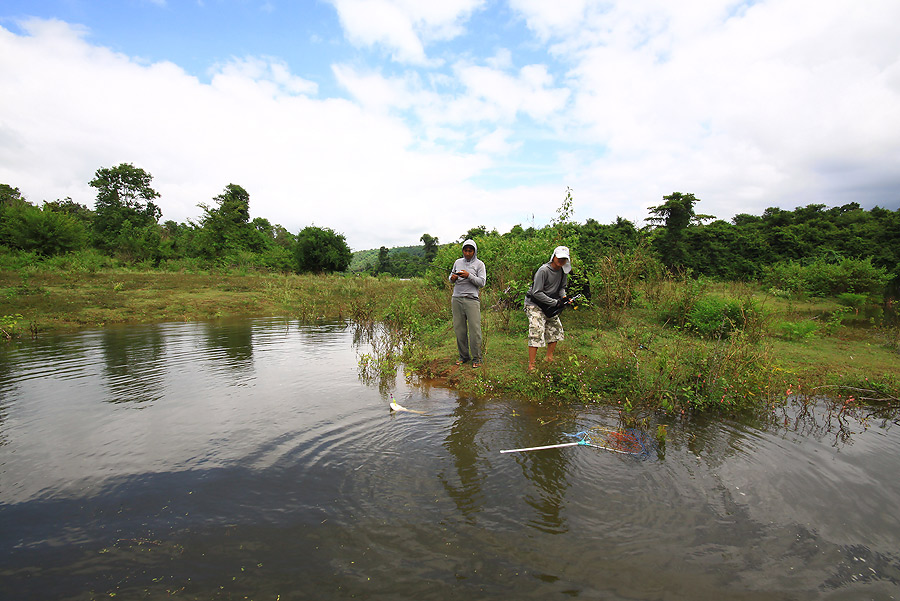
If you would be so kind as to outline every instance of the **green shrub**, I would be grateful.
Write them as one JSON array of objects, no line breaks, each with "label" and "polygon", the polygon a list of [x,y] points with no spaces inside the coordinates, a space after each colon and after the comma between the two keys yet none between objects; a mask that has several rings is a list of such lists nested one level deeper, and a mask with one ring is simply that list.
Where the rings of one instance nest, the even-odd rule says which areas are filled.
[{"label": "green shrub", "polygon": [[708,296],[700,299],[688,316],[687,323],[688,328],[703,337],[712,338],[718,338],[739,331],[750,332],[761,320],[762,314],[758,307],[749,299],[738,300],[738,299]]},{"label": "green shrub", "polygon": [[845,306],[859,310],[867,303],[869,296],[868,294],[861,294],[849,292],[845,292],[838,295],[837,298],[838,303]]},{"label": "green shrub", "polygon": [[88,233],[83,224],[76,218],[64,213],[56,212],[48,208],[44,210],[30,205],[0,207],[0,241],[14,248],[35,252],[41,255],[50,256],[84,248],[88,239]]},{"label": "green shrub", "polygon": [[708,287],[708,282],[703,279],[692,279],[689,274],[682,274],[680,281],[670,279],[660,295],[659,314],[661,321],[676,328],[682,328],[686,326],[691,312]]},{"label": "green shrub", "polygon": [[813,337],[820,327],[814,322],[810,321],[793,322],[785,321],[777,324],[774,329],[777,335],[786,340],[795,341],[803,341]]},{"label": "green shrub", "polygon": [[42,268],[55,271],[66,271],[86,273],[95,273],[103,269],[111,269],[120,267],[120,262],[114,258],[104,254],[95,249],[86,249],[81,251],[68,253],[67,254],[49,258],[42,262]]},{"label": "green shrub", "polygon": [[767,268],[765,278],[768,285],[777,289],[789,291],[795,294],[807,293],[814,296],[837,295],[843,293],[878,293],[882,292],[890,277],[885,269],[874,266],[870,257],[863,259],[842,259],[829,261],[821,258],[805,265],[794,261],[778,263]]},{"label": "green shrub", "polygon": [[596,260],[595,270],[589,277],[592,300],[596,306],[611,309],[616,308],[625,309],[639,296],[641,289],[654,288],[658,287],[665,277],[665,268],[658,258],[652,254],[645,244],[631,250],[612,250]]},{"label": "green shrub", "polygon": [[18,325],[23,318],[22,314],[16,314],[12,315],[4,315],[0,316],[0,335],[8,340],[13,338],[19,336]]}]

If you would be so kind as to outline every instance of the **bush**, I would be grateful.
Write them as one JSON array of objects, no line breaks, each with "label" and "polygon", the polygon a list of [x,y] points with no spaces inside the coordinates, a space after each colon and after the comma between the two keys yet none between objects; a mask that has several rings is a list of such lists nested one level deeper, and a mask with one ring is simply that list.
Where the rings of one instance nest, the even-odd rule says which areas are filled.
[{"label": "bush", "polygon": [[48,258],[41,263],[41,268],[54,271],[64,271],[88,273],[95,273],[102,269],[110,269],[119,267],[120,263],[115,259],[102,253],[95,249],[86,249],[81,251],[68,253],[64,255]]},{"label": "bush", "polygon": [[44,210],[28,205],[0,207],[0,221],[3,225],[0,229],[0,241],[12,247],[48,256],[56,255],[84,248],[88,239],[88,234],[83,224],[77,219],[67,214],[48,209]]},{"label": "bush", "polygon": [[689,313],[685,324],[686,328],[704,338],[718,338],[729,335],[733,332],[745,330],[759,313],[755,306],[749,301],[742,301],[711,296],[706,296],[699,299]]},{"label": "bush", "polygon": [[867,303],[869,296],[868,294],[862,294],[847,292],[838,295],[837,298],[838,303],[844,306],[850,307],[857,310],[863,307]]},{"label": "bush", "polygon": [[871,257],[864,259],[843,259],[828,261],[822,258],[806,265],[793,261],[779,263],[767,268],[765,277],[767,284],[777,289],[789,291],[796,295],[805,293],[815,296],[836,295],[849,292],[877,294],[882,292],[890,277],[885,269],[876,267],[872,263]]},{"label": "bush", "polygon": [[813,337],[820,327],[813,321],[789,322],[779,322],[775,327],[776,334],[785,340],[796,341],[803,341]]},{"label": "bush", "polygon": [[708,285],[705,280],[692,278],[687,274],[682,274],[679,280],[669,279],[661,296],[659,316],[662,322],[677,328],[684,328],[695,305],[704,294]]},{"label": "bush", "polygon": [[345,236],[336,232],[329,228],[322,228],[314,226],[307,226],[297,235],[297,243],[294,249],[295,266],[298,273],[328,273],[345,271],[350,265],[352,254],[346,242]]},{"label": "bush", "polygon": [[623,309],[628,307],[637,296],[639,286],[656,285],[664,279],[665,269],[661,262],[651,253],[646,245],[641,245],[629,251],[613,250],[596,260],[596,272],[590,274],[590,289],[594,295],[593,300],[596,305],[609,309],[618,308]]}]

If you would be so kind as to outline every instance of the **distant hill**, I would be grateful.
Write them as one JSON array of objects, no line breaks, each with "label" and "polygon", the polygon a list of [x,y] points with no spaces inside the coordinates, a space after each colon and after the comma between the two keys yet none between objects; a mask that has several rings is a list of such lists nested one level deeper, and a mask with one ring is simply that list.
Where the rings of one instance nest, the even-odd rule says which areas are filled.
[{"label": "distant hill", "polygon": [[[351,258],[351,262],[348,270],[351,272],[363,272],[370,271],[377,263],[380,249],[370,249],[353,252]],[[424,245],[415,246],[395,247],[388,249],[388,257],[392,258],[403,253],[415,257],[424,258]]]}]

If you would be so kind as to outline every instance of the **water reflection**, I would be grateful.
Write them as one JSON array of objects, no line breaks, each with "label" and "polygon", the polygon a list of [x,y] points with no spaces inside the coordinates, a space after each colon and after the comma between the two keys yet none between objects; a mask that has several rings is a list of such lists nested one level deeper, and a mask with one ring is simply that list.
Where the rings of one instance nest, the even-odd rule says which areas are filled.
[{"label": "water reflection", "polygon": [[[897,413],[848,409],[811,399],[754,422],[697,419],[669,422],[664,452],[638,458],[580,446],[503,456],[499,450],[567,442],[566,434],[601,426],[620,427],[618,412],[607,408],[524,404],[514,399],[471,400],[437,387],[409,385],[400,367],[363,383],[357,378],[359,356],[372,351],[373,337],[343,324],[302,325],[289,319],[164,325],[91,332],[0,347],[0,537],[2,597],[18,600],[56,598],[253,598],[542,599],[567,596],[604,599],[743,599],[891,598],[900,582],[900,517],[891,509],[899,502]],[[389,396],[426,414],[390,414]],[[644,427],[652,434],[658,424],[651,414]]]},{"label": "water reflection", "polygon": [[[161,327],[136,331],[121,327],[112,327],[100,331],[98,336],[99,348],[102,355],[102,361],[99,384],[105,388],[101,395],[107,402],[118,403],[144,403],[159,400],[162,396],[164,371],[159,368],[168,351],[165,332]],[[83,369],[91,369],[92,366],[85,364]]]},{"label": "water reflection", "polygon": [[253,328],[248,327],[244,324],[228,324],[224,326],[218,324],[206,323],[204,327],[204,343],[210,357],[214,357],[222,362],[231,370],[239,374],[251,373],[253,357]]},{"label": "water reflection", "polygon": [[484,411],[480,411],[475,402],[462,399],[452,413],[453,422],[444,441],[443,446],[453,458],[455,477],[446,470],[442,470],[439,474],[440,481],[460,512],[469,523],[476,524],[476,515],[483,510],[484,504],[482,486],[489,473],[489,469],[483,462],[483,454],[478,447],[478,434],[484,424],[488,421],[489,417]]}]

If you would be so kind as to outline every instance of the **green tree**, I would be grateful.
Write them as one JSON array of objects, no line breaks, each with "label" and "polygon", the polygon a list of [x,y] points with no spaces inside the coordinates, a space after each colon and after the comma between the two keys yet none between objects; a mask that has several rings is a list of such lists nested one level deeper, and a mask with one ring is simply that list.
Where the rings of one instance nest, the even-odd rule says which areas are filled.
[{"label": "green tree", "polygon": [[641,233],[637,230],[632,222],[621,217],[617,217],[615,224],[603,225],[593,219],[589,219],[582,225],[577,228],[577,245],[579,258],[589,267],[593,267],[603,257],[614,251],[623,251],[635,248],[641,237]]},{"label": "green tree", "polygon": [[437,253],[439,243],[438,238],[425,233],[420,237],[420,241],[424,244],[424,252],[425,262],[429,264],[433,261]]},{"label": "green tree", "polygon": [[284,248],[292,249],[296,241],[296,236],[290,233],[287,229],[280,225],[278,224],[273,226],[274,240],[275,244]]},{"label": "green tree", "polygon": [[390,252],[388,248],[384,246],[381,246],[378,253],[378,257],[374,272],[375,274],[382,273],[390,273],[392,267],[389,254]]},{"label": "green tree", "polygon": [[196,240],[199,232],[198,228],[192,223],[178,223],[172,220],[166,220],[162,226],[160,231],[161,239],[161,251],[165,259],[173,259],[194,258],[200,256],[200,254]]},{"label": "green tree", "polygon": [[41,255],[50,256],[84,248],[87,242],[88,234],[84,225],[77,219],[65,213],[54,211],[46,205],[43,209],[27,204],[0,206],[0,243],[18,249],[35,252]]},{"label": "green tree", "polygon": [[557,216],[551,220],[551,225],[556,231],[555,241],[561,244],[572,244],[571,240],[573,240],[577,233],[578,227],[572,220],[574,215],[574,200],[571,188],[567,186],[566,195],[561,205],[557,209]]},{"label": "green tree", "polygon": [[352,255],[344,236],[335,232],[329,228],[322,228],[314,226],[308,226],[299,232],[295,249],[296,268],[298,272],[303,273],[339,272],[344,271],[349,267]]},{"label": "green tree", "polygon": [[44,210],[51,210],[57,213],[65,214],[74,218],[83,224],[88,231],[93,228],[94,212],[84,205],[75,202],[68,196],[65,200],[45,201],[43,206]]},{"label": "green tree", "polygon": [[665,264],[670,267],[683,266],[686,261],[686,250],[684,242],[686,229],[693,224],[702,224],[703,220],[714,219],[713,216],[694,213],[694,206],[699,200],[692,194],[683,194],[678,191],[662,198],[667,202],[661,205],[649,207],[651,215],[647,220],[651,226],[662,229],[661,233],[656,235],[653,240],[655,249],[659,252]]},{"label": "green tree", "polygon": [[684,266],[690,268],[694,273],[712,276],[730,280],[739,280],[752,279],[759,275],[760,267],[757,261],[760,250],[760,240],[753,237],[753,231],[745,231],[729,222],[717,220],[707,225],[688,228],[685,232],[684,244],[688,250]]},{"label": "green tree", "polygon": [[[97,197],[95,203],[94,228],[95,243],[99,248],[111,251],[133,250],[133,235],[136,230],[141,232],[141,239],[152,243],[152,238],[146,230],[156,228],[162,210],[152,201],[160,195],[150,185],[153,177],[142,169],[124,163],[115,167],[98,169],[89,185],[97,189]],[[157,252],[159,248],[143,247],[139,253],[144,258]],[[122,235],[123,227],[127,221],[130,225],[126,236]]]},{"label": "green tree", "polygon": [[467,239],[476,239],[484,237],[490,235],[497,235],[496,230],[488,231],[485,225],[480,225],[469,229],[465,234],[460,237],[459,242],[460,243],[464,242]]},{"label": "green tree", "polygon": [[0,184],[0,208],[8,206],[18,206],[30,204],[22,195],[20,191],[17,187],[13,187],[7,184]]},{"label": "green tree", "polygon": [[215,205],[202,203],[198,205],[204,212],[199,225],[200,233],[198,242],[202,255],[208,259],[223,258],[230,254],[240,251],[260,252],[265,246],[264,230],[271,227],[268,221],[250,223],[249,211],[250,195],[243,187],[232,183],[227,185],[222,193],[213,198]]}]

